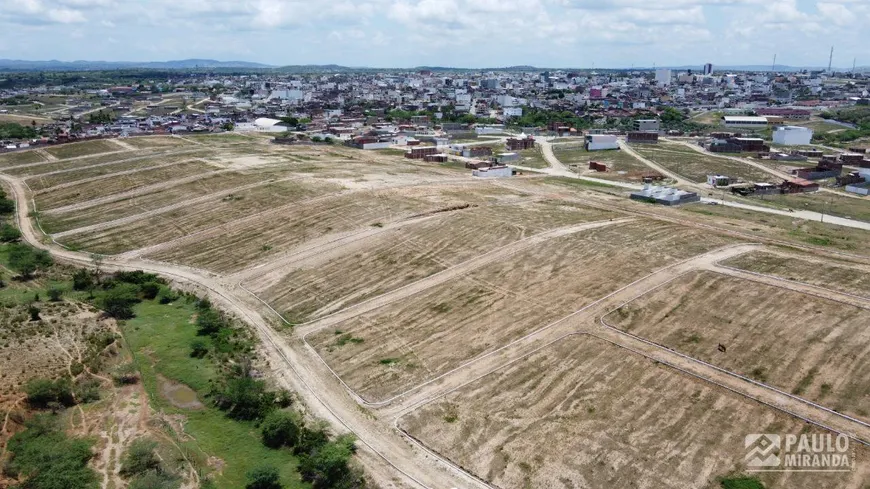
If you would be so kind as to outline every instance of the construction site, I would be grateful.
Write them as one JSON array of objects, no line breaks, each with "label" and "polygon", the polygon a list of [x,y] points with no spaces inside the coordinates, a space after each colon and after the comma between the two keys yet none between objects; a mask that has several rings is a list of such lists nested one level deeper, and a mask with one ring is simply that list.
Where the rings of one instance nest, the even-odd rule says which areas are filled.
[{"label": "construction site", "polygon": [[[534,153],[537,167],[508,163],[518,174],[510,178],[477,178],[453,155],[442,161],[392,149],[366,150],[346,146],[273,144],[265,135],[206,134],[97,140],[0,155],[0,178],[15,206],[15,221],[25,243],[49,253],[58,263],[109,270],[140,270],[160,276],[179,289],[200,295],[231,316],[256,339],[257,373],[270,385],[289,390],[306,416],[322,421],[331,434],[355,434],[356,458],[374,484],[383,488],[724,487],[727,481],[752,479],[765,488],[826,487],[863,489],[870,478],[870,365],[868,357],[870,311],[870,201],[830,188],[773,202],[731,194],[707,185],[707,175],[734,177],[745,182],[782,181],[781,171],[749,158],[714,154],[690,140],[641,136],[608,139],[607,152],[549,140],[502,136],[496,142]],[[202,430],[209,401],[193,393],[207,382],[168,377],[170,369],[153,378],[163,396],[142,408],[152,418],[170,410],[172,423],[199,464],[184,486],[211,474],[225,487],[234,487],[254,460],[236,460]],[[854,456],[854,467],[840,472],[762,472],[747,464],[745,437],[755,433],[845,435]],[[7,365],[46,371],[68,368],[68,355],[34,339],[48,330],[4,340]],[[115,322],[94,320],[71,304],[46,314],[70,346],[97,331],[117,331]],[[120,329],[147,367],[149,337],[159,338],[163,329],[135,322],[137,329]],[[142,391],[127,389],[116,398],[127,408],[145,399]],[[175,327],[182,328],[196,312],[179,299]],[[5,379],[2,387],[8,396],[27,379],[25,370]],[[170,328],[175,338],[194,339],[194,333]],[[37,353],[40,361],[20,355],[21,346]]]}]

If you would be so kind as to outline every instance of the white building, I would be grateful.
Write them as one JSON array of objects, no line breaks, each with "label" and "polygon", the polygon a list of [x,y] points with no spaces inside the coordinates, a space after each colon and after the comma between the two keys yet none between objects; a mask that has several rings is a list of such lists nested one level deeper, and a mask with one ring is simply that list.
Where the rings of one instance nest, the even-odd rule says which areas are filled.
[{"label": "white building", "polygon": [[474,177],[485,178],[498,178],[511,177],[514,171],[510,168],[505,166],[493,166],[495,167],[476,169],[471,172]]},{"label": "white building", "polygon": [[750,127],[763,128],[768,125],[768,121],[766,117],[752,116],[723,116],[722,119],[724,125],[728,127]]},{"label": "white building", "polygon": [[586,135],[585,140],[586,151],[619,149],[619,147],[616,136],[612,135]]},{"label": "white building", "polygon": [[657,84],[663,86],[670,85],[672,76],[672,73],[670,69],[661,68],[656,70],[655,75],[655,80]]},{"label": "white building", "polygon": [[270,132],[277,133],[286,132],[289,128],[287,124],[277,119],[265,118],[258,118],[252,123],[248,123],[242,122],[235,124],[234,131],[237,132]]},{"label": "white building", "polygon": [[772,136],[774,144],[787,146],[788,145],[809,145],[811,142],[813,134],[813,130],[809,128],[797,126],[780,126],[775,128]]},{"label": "white building", "polygon": [[505,118],[514,117],[521,117],[523,113],[523,109],[520,107],[504,107],[503,112]]}]

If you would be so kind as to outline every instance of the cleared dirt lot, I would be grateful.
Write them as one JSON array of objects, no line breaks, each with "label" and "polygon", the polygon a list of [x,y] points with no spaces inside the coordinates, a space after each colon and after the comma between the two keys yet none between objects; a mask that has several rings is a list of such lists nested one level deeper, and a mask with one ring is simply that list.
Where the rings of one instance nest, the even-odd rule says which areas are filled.
[{"label": "cleared dirt lot", "polygon": [[690,180],[697,182],[705,182],[707,175],[720,174],[735,178],[739,178],[749,182],[771,182],[780,180],[775,177],[763,171],[749,165],[732,160],[703,154],[679,144],[660,142],[656,144],[632,144],[631,148],[644,157]]},{"label": "cleared dirt lot", "polygon": [[583,232],[555,239],[400,302],[386,306],[309,337],[309,341],[343,380],[367,400],[376,401],[391,397],[481,354],[495,349],[580,309],[601,297],[661,267],[730,243],[729,239],[678,226],[646,221],[638,221]]},{"label": "cleared dirt lot", "polygon": [[803,259],[793,255],[784,255],[762,252],[754,252],[738,256],[722,263],[727,266],[810,284],[846,293],[870,298],[870,269],[864,266],[807,257]]},{"label": "cleared dirt lot", "polygon": [[41,220],[44,229],[50,233],[66,231],[94,224],[132,216],[211,194],[259,182],[265,183],[270,180],[284,175],[281,172],[224,172],[216,171],[201,174],[202,178],[189,182],[174,185],[172,180],[148,192],[135,196],[88,207],[83,209],[74,209],[64,212],[44,214]]},{"label": "cleared dirt lot", "polygon": [[188,146],[194,144],[179,137],[174,137],[149,136],[145,137],[131,137],[120,140],[126,144],[138,148],[148,149],[155,148],[171,148],[184,146]]},{"label": "cleared dirt lot", "polygon": [[166,166],[149,167],[119,175],[105,175],[92,180],[86,180],[59,188],[51,188],[35,196],[36,204],[38,209],[50,209],[102,197],[108,196],[113,194],[196,174],[204,173],[221,169],[206,162],[194,160]]},{"label": "cleared dirt lot", "polygon": [[252,289],[293,322],[299,322],[352,305],[433,274],[483,253],[497,250],[507,244],[555,227],[593,220],[612,218],[615,214],[578,206],[561,205],[556,202],[523,201],[484,207],[476,207],[437,216],[431,220],[398,228],[362,243],[289,269],[283,269],[250,279]]},{"label": "cleared dirt lot", "polygon": [[269,211],[258,217],[224,230],[220,240],[213,239],[208,235],[148,256],[159,260],[176,262],[224,273],[231,273],[263,261],[306,241],[361,228],[378,227],[428,213],[453,209],[476,201],[477,197],[452,193],[449,186],[442,189],[437,187],[416,187],[346,192],[307,202],[303,205],[282,208],[271,206]]},{"label": "cleared dirt lot", "polygon": [[112,142],[104,140],[87,141],[60,145],[53,147],[49,147],[45,149],[46,152],[60,159],[76,157],[94,154],[118,151],[122,148]]},{"label": "cleared dirt lot", "polygon": [[[559,160],[580,174],[606,179],[629,181],[641,181],[643,176],[658,173],[653,170],[629,154],[621,150],[593,151],[586,151],[579,143],[568,145],[553,145],[554,153]],[[594,161],[605,164],[608,168],[608,172],[599,172],[589,169],[589,161]]]},{"label": "cleared dirt lot", "polygon": [[[287,181],[271,183],[246,190],[232,196],[204,202],[187,207],[178,208],[169,212],[102,230],[89,233],[76,234],[63,239],[65,243],[84,249],[101,253],[112,254],[161,243],[212,227],[216,227],[242,217],[276,207],[338,190],[336,186],[324,183],[302,183]],[[223,242],[228,230],[224,229],[219,236],[211,237],[214,241]],[[271,227],[275,222],[261,222],[260,227]]]},{"label": "cleared dirt lot", "polygon": [[[867,346],[870,342],[870,310],[759,283],[706,271],[689,274],[618,309],[604,319],[613,326],[710,363],[772,385],[849,414],[870,420],[870,363],[865,361]],[[727,354],[718,350],[719,343],[727,347]]]},{"label": "cleared dirt lot", "polygon": [[13,166],[36,163],[47,161],[47,159],[41,152],[34,150],[30,150],[26,151],[20,151],[3,154],[0,154],[0,167],[6,167]]},{"label": "cleared dirt lot", "polygon": [[[676,371],[591,336],[573,336],[468,385],[399,419],[401,428],[461,466],[498,487],[571,488],[633,487],[648,488],[720,488],[716,478],[743,471],[744,436],[753,433],[799,434],[807,431],[806,424],[762,405]],[[865,463],[854,473],[836,474],[767,473],[760,477],[768,488],[822,487],[861,488],[868,475]],[[867,450],[859,450],[859,460],[866,460]]]}]

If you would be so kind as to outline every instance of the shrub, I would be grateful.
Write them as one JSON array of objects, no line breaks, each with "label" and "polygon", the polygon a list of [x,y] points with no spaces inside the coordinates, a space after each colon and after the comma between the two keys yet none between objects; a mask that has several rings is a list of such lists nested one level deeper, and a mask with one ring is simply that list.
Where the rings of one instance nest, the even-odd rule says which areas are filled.
[{"label": "shrub", "polygon": [[163,286],[165,287],[161,287],[160,291],[157,296],[157,299],[160,304],[170,304],[178,299],[178,294],[168,287]]},{"label": "shrub", "polygon": [[140,437],[132,442],[124,455],[121,465],[120,473],[126,477],[130,477],[142,474],[148,471],[160,469],[160,461],[155,452],[157,445],[154,441]]},{"label": "shrub", "polygon": [[238,375],[230,378],[224,383],[213,390],[211,395],[217,408],[227,412],[228,417],[239,420],[250,420],[261,419],[275,409],[275,393],[267,391],[265,382],[254,379],[246,375]]},{"label": "shrub", "polygon": [[301,428],[297,444],[293,450],[296,455],[306,455],[314,453],[329,442],[329,435],[323,422],[312,427],[304,426]]},{"label": "shrub", "polygon": [[21,235],[20,231],[16,228],[8,224],[4,223],[0,228],[0,242],[8,243],[20,240]]},{"label": "shrub", "polygon": [[247,482],[244,489],[281,489],[282,487],[278,471],[275,467],[269,466],[264,466],[253,469],[246,474]]},{"label": "shrub", "polygon": [[8,198],[4,197],[0,197],[0,214],[12,214],[15,210],[15,202]]},{"label": "shrub", "polygon": [[27,395],[27,401],[33,408],[44,409],[55,405],[66,406],[73,406],[75,402],[72,390],[72,384],[69,378],[62,378],[54,381],[49,379],[38,378],[30,380],[25,386],[25,391]]},{"label": "shrub", "polygon": [[93,489],[99,486],[95,472],[87,466],[92,456],[91,443],[85,440],[67,437],[56,417],[48,415],[38,415],[25,423],[26,430],[18,433],[10,439],[7,447],[11,455],[4,469],[5,473],[14,478],[22,478],[26,480],[20,487],[29,489],[56,488],[70,488]]},{"label": "shrub", "polygon": [[31,304],[28,308],[28,313],[30,316],[30,321],[37,321],[41,320],[40,314],[41,310],[37,307]]},{"label": "shrub", "polygon": [[98,302],[99,307],[105,311],[108,315],[117,319],[129,319],[134,317],[133,305],[139,302],[138,293],[138,289],[135,285],[129,284],[118,284],[106,291]]},{"label": "shrub", "polygon": [[361,476],[349,466],[349,462],[355,451],[355,438],[351,435],[342,435],[334,441],[327,443],[310,455],[302,458],[299,468],[302,479],[307,482],[311,482],[314,489],[350,488],[361,486]]},{"label": "shrub", "polygon": [[279,448],[283,446],[294,447],[298,442],[300,433],[300,429],[303,425],[301,417],[297,412],[285,411],[276,411],[269,414],[262,423],[261,428],[263,443],[270,448]]},{"label": "shrub", "polygon": [[176,489],[180,486],[180,482],[176,476],[162,471],[155,470],[151,470],[140,475],[131,480],[128,489]]},{"label": "shrub", "polygon": [[152,300],[156,298],[161,289],[161,285],[155,282],[146,282],[140,286],[140,291],[144,299],[148,300]]},{"label": "shrub", "polygon": [[196,323],[198,328],[198,334],[205,336],[217,334],[222,328],[226,326],[226,321],[221,313],[213,309],[207,309],[199,312]]},{"label": "shrub", "polygon": [[139,379],[139,373],[133,363],[128,363],[117,366],[112,374],[113,381],[117,385],[128,385],[137,383]]},{"label": "shrub", "polygon": [[79,269],[74,272],[73,277],[73,289],[79,291],[90,290],[94,288],[95,283],[93,275],[90,271],[83,269]]},{"label": "shrub", "polygon": [[209,352],[208,345],[205,340],[201,339],[196,339],[191,342],[191,350],[190,355],[191,357],[200,359],[205,357]]},{"label": "shrub", "polygon": [[53,287],[48,290],[48,294],[50,301],[54,302],[58,302],[61,301],[63,294],[62,290]]},{"label": "shrub", "polygon": [[9,267],[20,274],[23,279],[30,279],[35,272],[46,269],[52,265],[53,261],[49,254],[43,250],[37,250],[24,244],[13,244],[8,247]]}]

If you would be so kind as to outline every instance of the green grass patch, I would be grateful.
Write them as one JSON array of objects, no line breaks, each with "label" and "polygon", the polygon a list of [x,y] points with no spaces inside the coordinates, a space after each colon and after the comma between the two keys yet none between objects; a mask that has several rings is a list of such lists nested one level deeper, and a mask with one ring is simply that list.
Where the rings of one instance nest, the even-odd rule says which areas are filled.
[{"label": "green grass patch", "polygon": [[720,481],[721,487],[724,489],[765,489],[764,485],[757,478],[751,477],[734,477],[732,478],[725,478]]},{"label": "green grass patch", "polygon": [[[121,328],[139,369],[152,406],[156,409],[172,414],[179,414],[185,417],[185,431],[193,440],[180,442],[186,451],[192,455],[201,469],[208,473],[207,458],[211,456],[219,458],[223,464],[220,475],[213,475],[218,488],[244,488],[246,471],[264,465],[271,465],[279,468],[282,482],[286,488],[309,487],[300,481],[296,468],[298,461],[289,450],[272,450],[262,444],[259,431],[254,423],[234,421],[226,417],[224,413],[209,405],[205,397],[217,375],[214,364],[205,359],[198,359],[190,357],[190,346],[195,338],[211,343],[211,338],[198,336],[192,320],[195,310],[194,303],[181,299],[172,304],[162,305],[152,301],[146,301],[135,306],[136,318],[121,323]],[[162,395],[159,376],[191,387],[206,407],[200,410],[177,409]]]}]

